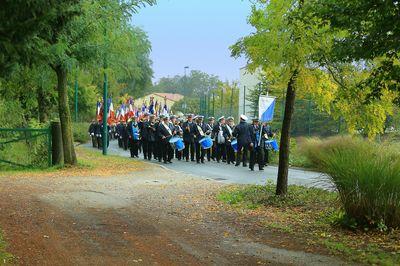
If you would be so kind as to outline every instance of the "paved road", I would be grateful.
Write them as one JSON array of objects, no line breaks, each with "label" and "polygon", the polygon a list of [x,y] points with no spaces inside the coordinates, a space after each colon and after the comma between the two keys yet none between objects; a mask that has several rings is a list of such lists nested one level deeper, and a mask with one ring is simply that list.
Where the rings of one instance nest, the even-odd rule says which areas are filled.
[{"label": "paved road", "polygon": [[[228,165],[224,163],[210,162],[206,162],[206,164],[198,164],[190,162],[174,160],[172,164],[167,164],[159,163],[153,159],[152,163],[158,164],[171,170],[188,174],[201,178],[210,179],[229,184],[264,184],[268,181],[276,182],[278,170],[277,166],[267,166],[264,171],[250,171],[248,167]],[[320,187],[329,187],[329,185],[324,179],[321,173],[290,168],[289,173],[289,184]],[[114,155],[129,157],[129,152],[119,148],[116,141],[111,141],[108,153]],[[84,144],[84,146],[91,148],[91,143]],[[141,158],[139,160],[145,160]]]}]

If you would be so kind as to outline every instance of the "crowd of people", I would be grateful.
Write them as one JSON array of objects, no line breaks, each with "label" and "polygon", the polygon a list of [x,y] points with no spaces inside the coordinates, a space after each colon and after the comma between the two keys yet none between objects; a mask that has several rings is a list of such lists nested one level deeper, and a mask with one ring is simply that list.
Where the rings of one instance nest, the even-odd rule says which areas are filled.
[{"label": "crowd of people", "polygon": [[[108,140],[113,139],[118,140],[118,146],[125,150],[130,150],[131,158],[138,158],[141,153],[146,161],[157,160],[166,164],[171,163],[174,158],[180,161],[193,162],[203,164],[207,161],[221,162],[237,166],[241,164],[245,167],[249,166],[250,170],[254,171],[256,164],[261,171],[269,162],[269,153],[272,148],[270,140],[275,136],[269,124],[260,122],[258,118],[254,118],[250,124],[246,115],[240,115],[240,123],[235,125],[233,117],[221,117],[217,119],[210,117],[205,122],[203,116],[189,114],[184,118],[164,115],[156,116],[152,114],[145,114],[139,118],[131,117],[126,121],[122,120],[116,124],[108,126]],[[101,149],[103,127],[101,123],[93,121],[88,129],[92,139],[93,147]]]}]

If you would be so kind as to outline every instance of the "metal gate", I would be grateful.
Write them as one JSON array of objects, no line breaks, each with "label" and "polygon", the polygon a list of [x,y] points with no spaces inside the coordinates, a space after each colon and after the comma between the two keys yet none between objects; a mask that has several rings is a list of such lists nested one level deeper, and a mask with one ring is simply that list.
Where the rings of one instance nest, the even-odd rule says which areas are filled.
[{"label": "metal gate", "polygon": [[52,165],[52,148],[51,127],[40,129],[24,128],[0,128],[0,166],[5,164],[10,166],[30,168],[49,167]]}]

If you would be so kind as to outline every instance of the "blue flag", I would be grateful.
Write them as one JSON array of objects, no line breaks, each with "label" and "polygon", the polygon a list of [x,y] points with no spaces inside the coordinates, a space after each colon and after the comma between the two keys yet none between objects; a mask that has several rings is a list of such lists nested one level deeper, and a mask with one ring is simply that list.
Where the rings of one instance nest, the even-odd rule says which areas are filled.
[{"label": "blue flag", "polygon": [[259,118],[261,122],[266,122],[271,121],[273,120],[275,104],[275,97],[265,96],[260,96],[259,99]]}]

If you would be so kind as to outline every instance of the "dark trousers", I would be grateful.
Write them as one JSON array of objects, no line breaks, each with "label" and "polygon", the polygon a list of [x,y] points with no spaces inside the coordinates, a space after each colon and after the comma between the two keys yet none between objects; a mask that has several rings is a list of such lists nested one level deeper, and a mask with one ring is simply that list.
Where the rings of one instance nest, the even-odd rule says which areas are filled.
[{"label": "dark trousers", "polygon": [[141,142],[143,153],[144,159],[147,159],[149,155],[148,149],[149,143],[147,140],[142,139]]},{"label": "dark trousers", "polygon": [[264,149],[264,165],[267,166],[265,165],[269,164],[269,154],[270,150],[268,149]]},{"label": "dark trousers", "polygon": [[161,142],[161,156],[163,161],[166,162],[170,162],[172,160],[173,154],[173,150],[170,143],[169,143],[166,139]]},{"label": "dark trousers", "polygon": [[144,147],[143,145],[143,150],[145,146],[146,147],[146,154],[145,159],[151,160],[154,152],[155,142],[153,141],[146,141],[145,145]]},{"label": "dark trousers", "polygon": [[153,151],[154,158],[158,159],[159,161],[160,162],[161,162],[163,158],[162,156],[163,154],[162,155],[163,148],[163,144],[161,140],[158,140],[154,142]]},{"label": "dark trousers", "polygon": [[263,169],[264,165],[263,150],[261,147],[259,147],[251,149],[250,154],[250,166],[249,164],[250,169],[254,169],[255,163],[257,162],[259,169]]},{"label": "dark trousers", "polygon": [[98,147],[97,146],[97,140],[95,136],[91,136],[92,142],[93,149],[94,148]]},{"label": "dark trousers", "polygon": [[186,142],[185,140],[184,145],[185,143],[184,156],[187,159],[185,160],[189,160],[189,151],[190,153],[190,158],[193,162],[194,161],[195,147],[194,142]]},{"label": "dark trousers", "polygon": [[97,148],[100,149],[102,148],[102,138],[100,137],[96,137],[97,141]]},{"label": "dark trousers", "polygon": [[233,163],[235,163],[235,153],[229,141],[229,144],[226,145],[227,158],[227,162],[228,164]]},{"label": "dark trousers", "polygon": [[128,138],[127,137],[123,137],[122,140],[123,145],[123,149],[126,150],[128,149]]},{"label": "dark trousers", "polygon": [[183,150],[179,151],[177,150],[179,149],[175,149],[175,158],[179,160],[181,160],[183,157]]},{"label": "dark trousers", "polygon": [[221,159],[226,160],[226,146],[223,142],[223,144],[216,144],[216,159],[218,163]]},{"label": "dark trousers", "polygon": [[130,150],[131,158],[136,157],[138,157],[138,151],[139,145],[138,140],[133,140],[131,137],[129,140],[129,146]]},{"label": "dark trousers", "polygon": [[204,162],[205,152],[204,148],[203,150],[200,143],[196,142],[195,145],[196,160],[199,164],[200,160],[202,162]]},{"label": "dark trousers", "polygon": [[119,148],[123,148],[123,144],[122,139],[121,137],[118,137],[118,144]]},{"label": "dark trousers", "polygon": [[241,161],[243,164],[243,166],[246,166],[247,162],[247,154],[249,149],[249,145],[240,145],[239,143],[238,148],[238,150],[236,160],[236,165],[239,165]]}]

